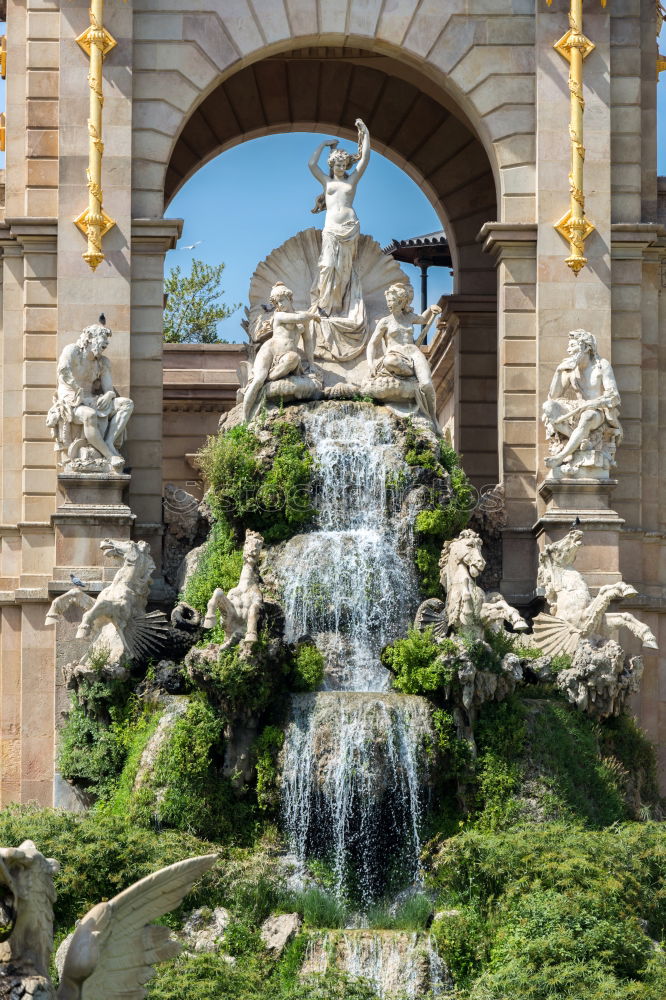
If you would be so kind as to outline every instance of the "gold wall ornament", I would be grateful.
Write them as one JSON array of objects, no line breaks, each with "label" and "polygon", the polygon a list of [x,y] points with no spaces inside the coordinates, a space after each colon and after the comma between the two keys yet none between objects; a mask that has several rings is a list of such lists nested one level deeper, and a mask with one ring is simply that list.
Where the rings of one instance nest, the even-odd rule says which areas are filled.
[{"label": "gold wall ornament", "polygon": [[90,110],[88,123],[89,141],[89,162],[87,173],[89,197],[87,209],[73,221],[87,239],[87,251],[82,255],[93,271],[104,258],[102,239],[116,223],[103,211],[103,196],[101,184],[102,162],[104,147],[102,139],[103,83],[103,62],[105,57],[117,44],[115,40],[103,26],[104,0],[92,0],[89,12],[90,26],[75,40],[90,59],[88,81],[90,92]]},{"label": "gold wall ornament", "polygon": [[[595,48],[594,43],[583,34],[583,0],[570,0],[569,29],[553,46],[569,62],[570,68],[568,82],[570,94],[570,118],[569,131],[571,150],[571,166],[569,174],[570,202],[569,210],[554,226],[569,244],[570,254],[565,260],[576,276],[587,263],[584,247],[585,240],[596,227],[585,217],[584,172],[585,148],[583,142],[583,126],[585,102],[583,92],[583,61]],[[606,7],[606,0],[601,0],[602,7]],[[553,0],[547,0],[549,7]]]}]

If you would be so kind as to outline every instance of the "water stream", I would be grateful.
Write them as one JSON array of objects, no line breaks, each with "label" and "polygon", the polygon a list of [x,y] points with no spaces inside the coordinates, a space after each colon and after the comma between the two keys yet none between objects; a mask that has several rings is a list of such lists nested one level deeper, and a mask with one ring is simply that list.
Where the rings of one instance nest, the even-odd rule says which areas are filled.
[{"label": "water stream", "polygon": [[[293,855],[302,864],[311,856],[324,860],[332,869],[337,895],[353,898],[362,908],[397,886],[418,881],[422,818],[428,795],[428,745],[432,740],[430,709],[426,699],[390,692],[390,675],[379,662],[382,647],[408,630],[418,599],[414,570],[411,526],[401,503],[399,484],[406,473],[394,420],[386,411],[363,403],[334,403],[310,407],[305,418],[306,437],[317,464],[315,529],[285,542],[274,554],[271,569],[285,614],[285,635],[289,642],[310,634],[324,655],[327,668],[322,692],[293,696],[282,757],[281,774],[282,821]],[[338,932],[332,956],[331,939],[318,934],[319,947],[310,953],[311,966],[321,968],[327,954],[339,966],[371,980],[384,997],[396,986],[414,997],[444,981],[428,936],[396,932]]]}]

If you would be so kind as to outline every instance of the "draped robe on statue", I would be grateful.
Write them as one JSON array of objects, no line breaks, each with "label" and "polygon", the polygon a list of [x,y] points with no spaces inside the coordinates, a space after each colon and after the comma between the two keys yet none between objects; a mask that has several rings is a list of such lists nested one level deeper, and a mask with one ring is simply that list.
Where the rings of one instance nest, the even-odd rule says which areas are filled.
[{"label": "draped robe on statue", "polygon": [[361,354],[364,348],[368,330],[367,319],[361,284],[356,267],[356,256],[360,230],[358,218],[339,224],[327,223],[322,233],[322,246],[318,264],[318,275],[311,289],[311,298],[327,316],[321,315],[321,323],[314,327],[317,334],[317,356],[336,361],[352,360]]}]

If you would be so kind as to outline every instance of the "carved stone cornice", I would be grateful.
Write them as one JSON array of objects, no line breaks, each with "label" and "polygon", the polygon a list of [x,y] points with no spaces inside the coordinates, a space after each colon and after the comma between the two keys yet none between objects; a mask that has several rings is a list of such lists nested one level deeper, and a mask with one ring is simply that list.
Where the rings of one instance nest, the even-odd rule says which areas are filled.
[{"label": "carved stone cornice", "polygon": [[492,253],[498,264],[503,259],[509,257],[536,257],[538,227],[536,223],[515,223],[487,222],[482,227],[477,237],[477,241],[483,243],[483,252]]},{"label": "carved stone cornice", "polygon": [[171,219],[133,218],[131,225],[131,247],[132,253],[144,253],[148,254],[163,253],[175,248],[177,242],[181,235],[184,224],[184,219]]}]

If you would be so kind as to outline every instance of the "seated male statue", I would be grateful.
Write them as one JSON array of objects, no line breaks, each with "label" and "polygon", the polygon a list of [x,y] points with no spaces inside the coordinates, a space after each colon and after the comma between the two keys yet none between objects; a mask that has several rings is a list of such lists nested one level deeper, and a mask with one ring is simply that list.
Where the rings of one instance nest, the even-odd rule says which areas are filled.
[{"label": "seated male statue", "polygon": [[61,354],[57,368],[57,391],[46,421],[55,441],[55,449],[59,454],[59,461],[73,471],[103,471],[105,465],[111,472],[122,473],[125,460],[116,448],[124,441],[126,427],[134,407],[132,400],[121,396],[114,390],[110,361],[103,354],[108,345],[111,333],[102,314],[99,323],[85,328],[76,342],[65,347]]}]

